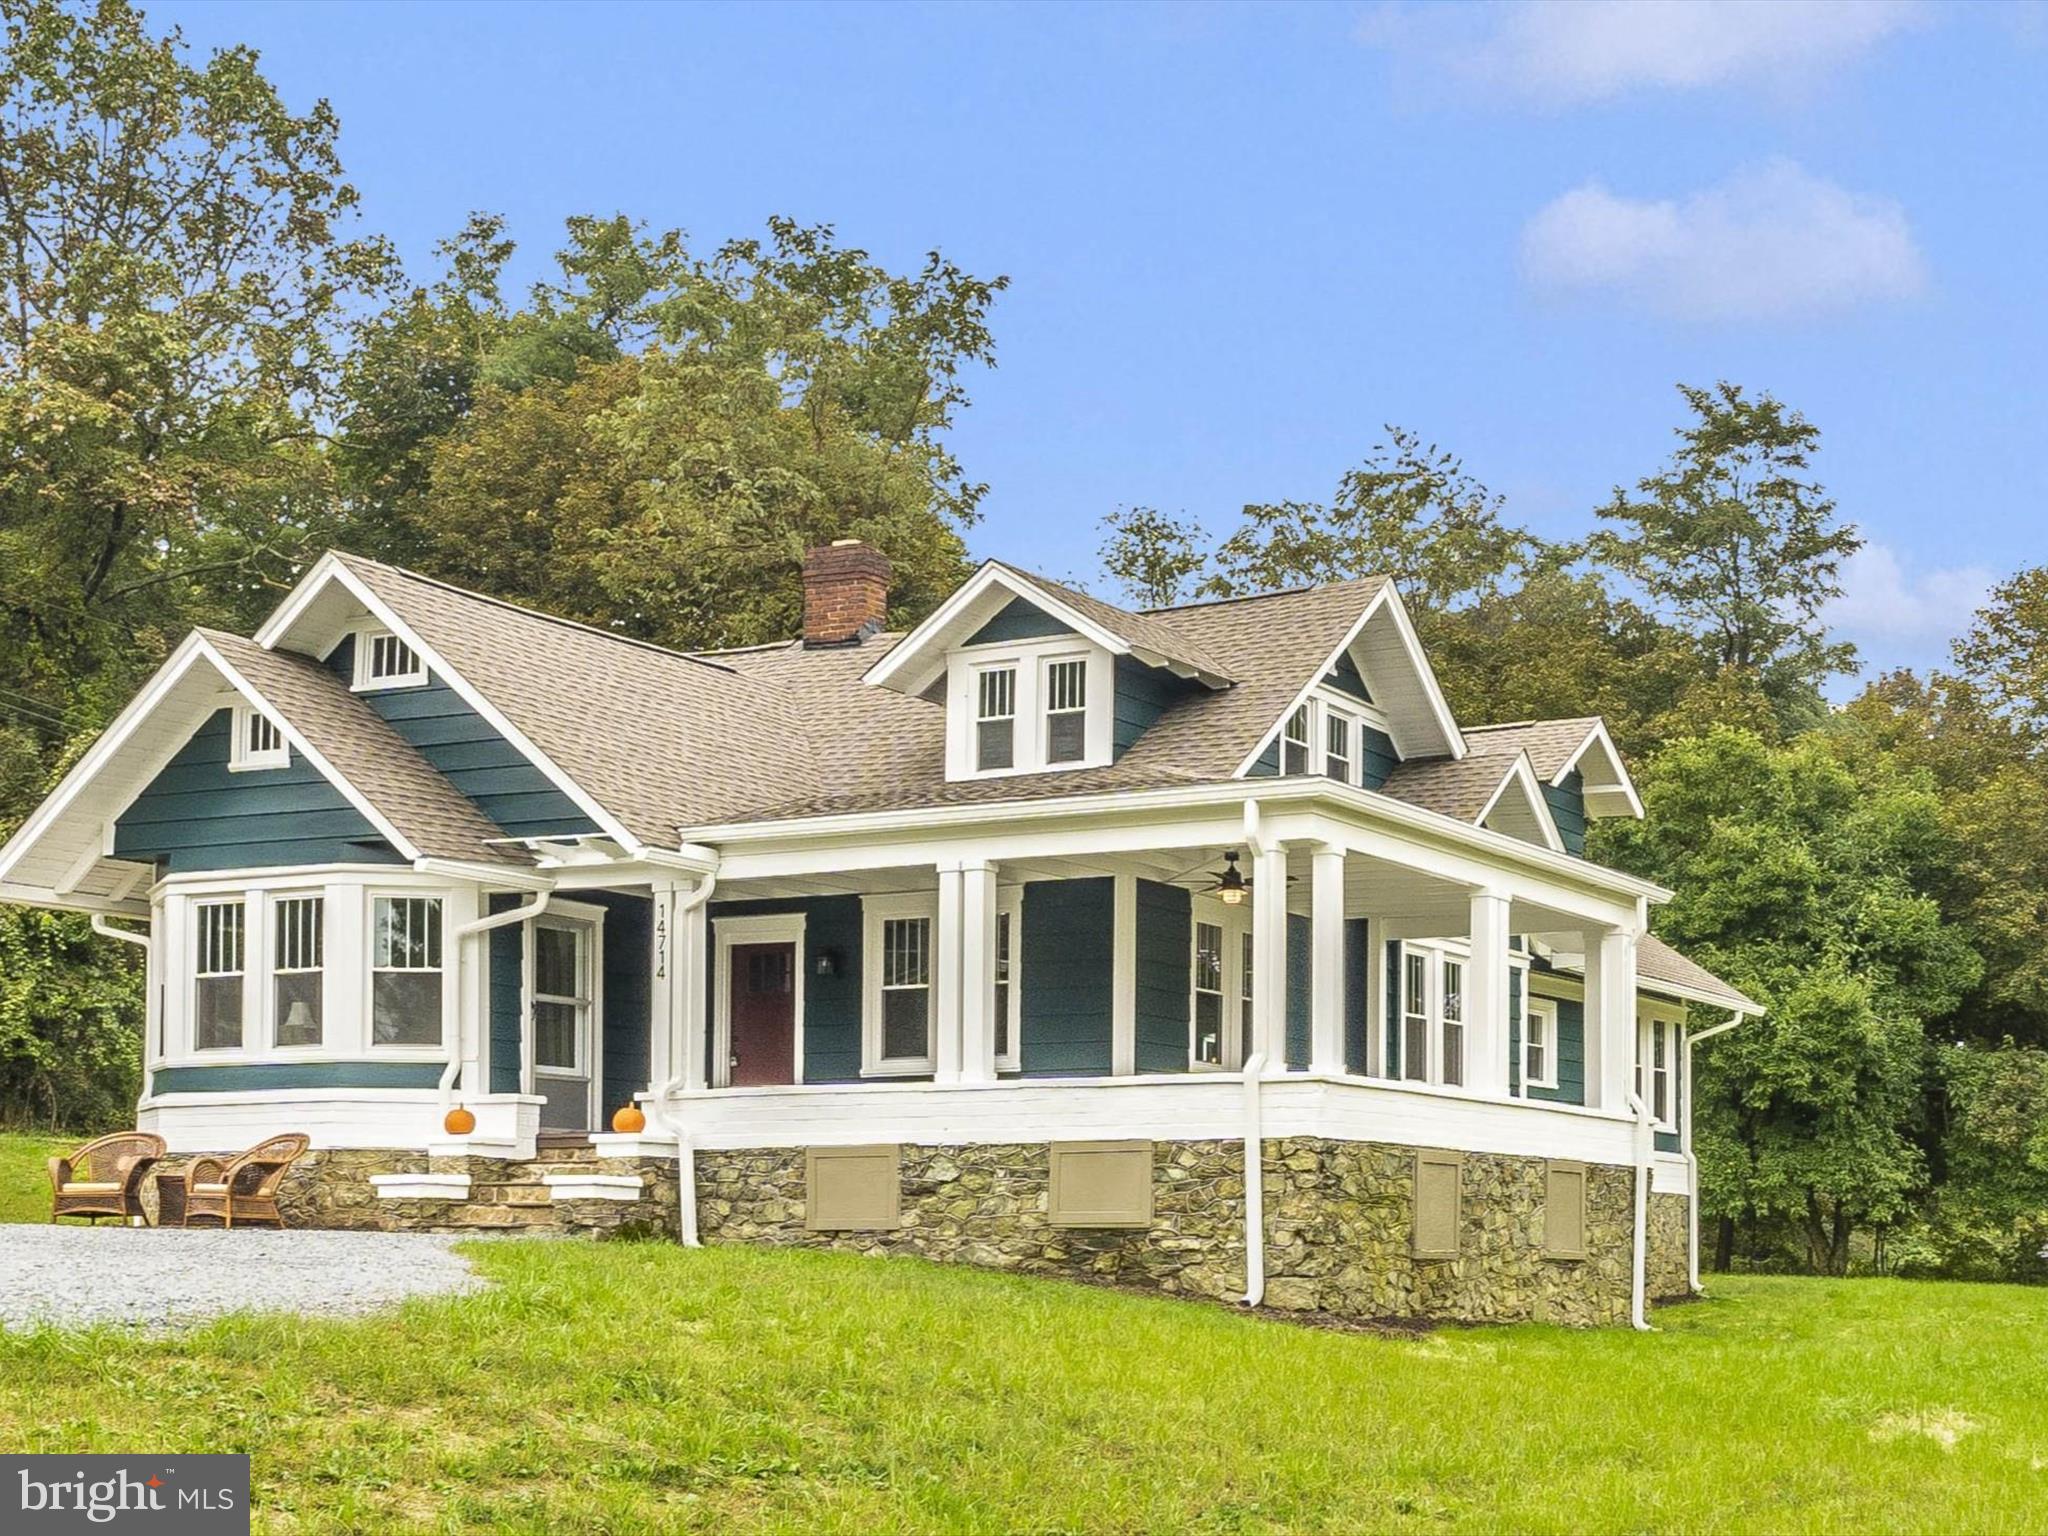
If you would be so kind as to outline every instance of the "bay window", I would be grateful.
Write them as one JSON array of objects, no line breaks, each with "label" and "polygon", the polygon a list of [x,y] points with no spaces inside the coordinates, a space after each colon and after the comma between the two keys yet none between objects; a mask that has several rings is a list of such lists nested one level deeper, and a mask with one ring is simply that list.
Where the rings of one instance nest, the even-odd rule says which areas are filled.
[{"label": "bay window", "polygon": [[443,1029],[442,902],[439,897],[379,896],[373,900],[371,988],[371,1041],[373,1045],[432,1046],[441,1043]]},{"label": "bay window", "polygon": [[242,899],[201,902],[194,907],[196,948],[194,972],[192,1040],[194,1050],[240,1049],[244,1041],[245,907]]},{"label": "bay window", "polygon": [[324,899],[318,896],[293,896],[276,898],[271,907],[272,941],[271,1001],[272,1043],[278,1048],[305,1048],[321,1046],[323,1035],[324,949]]}]

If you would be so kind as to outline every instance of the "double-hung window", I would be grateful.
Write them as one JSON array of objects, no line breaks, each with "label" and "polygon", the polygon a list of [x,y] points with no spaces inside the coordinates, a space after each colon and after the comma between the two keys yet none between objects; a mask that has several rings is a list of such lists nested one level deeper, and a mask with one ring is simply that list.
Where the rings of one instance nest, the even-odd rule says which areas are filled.
[{"label": "double-hung window", "polygon": [[878,1076],[922,1075],[934,1069],[936,899],[927,893],[866,897],[864,911],[863,1073]]},{"label": "double-hung window", "polygon": [[1325,710],[1325,775],[1345,784],[1353,783],[1353,722],[1349,716],[1334,710]]},{"label": "double-hung window", "polygon": [[1403,956],[1401,1064],[1403,1077],[1408,1080],[1427,1081],[1429,1076],[1430,1010],[1430,953],[1409,948]]},{"label": "double-hung window", "polygon": [[1050,660],[1045,666],[1043,691],[1045,722],[1045,761],[1050,765],[1079,762],[1087,756],[1087,662],[1085,658]]},{"label": "double-hung window", "polygon": [[1000,1071],[1019,1071],[1021,1064],[1019,1016],[1021,992],[1017,970],[1017,948],[1020,924],[1020,910],[1017,905],[1000,905],[996,921],[996,945],[993,968],[994,994],[994,1014],[993,1021],[995,1066]]},{"label": "double-hung window", "polygon": [[1665,1020],[1648,1020],[1639,1025],[1635,1081],[1638,1094],[1645,1095],[1653,1117],[1658,1124],[1668,1126],[1675,1125],[1675,1095],[1674,1086],[1677,1026]]},{"label": "double-hung window", "polygon": [[1296,709],[1288,718],[1283,728],[1281,750],[1281,771],[1283,775],[1300,775],[1310,772],[1311,754],[1311,708],[1305,703]]},{"label": "double-hung window", "polygon": [[1197,921],[1194,926],[1193,976],[1193,1059],[1198,1066],[1225,1066],[1224,1027],[1225,1010],[1224,929],[1220,924]]},{"label": "double-hung window", "polygon": [[1555,1001],[1538,998],[1527,998],[1524,1005],[1522,1080],[1525,1091],[1534,1088],[1553,1088],[1557,1087],[1558,1011]]},{"label": "double-hung window", "polygon": [[1015,766],[1016,667],[992,667],[977,673],[977,713],[975,735],[975,763],[978,772],[1009,769]]},{"label": "double-hung window", "polygon": [[443,1032],[442,906],[440,897],[376,896],[373,905],[372,940],[372,1043],[376,1045],[429,1046],[440,1044]]},{"label": "double-hung window", "polygon": [[323,1038],[324,938],[324,899],[318,896],[278,897],[271,906],[272,942],[271,1002],[273,1044],[280,1048],[311,1048],[320,1046]]},{"label": "double-hung window", "polygon": [[193,1004],[193,1049],[200,1050],[238,1049],[244,1044],[245,906],[241,900],[199,902],[193,909],[196,939]]},{"label": "double-hung window", "polygon": [[1440,1082],[1458,1087],[1463,1084],[1464,1067],[1463,962],[1446,958],[1441,961],[1440,1023],[1441,1027]]},{"label": "double-hung window", "polygon": [[1252,1056],[1254,1035],[1253,980],[1254,946],[1252,933],[1248,930],[1240,934],[1239,1008],[1240,1016],[1240,1062]]}]

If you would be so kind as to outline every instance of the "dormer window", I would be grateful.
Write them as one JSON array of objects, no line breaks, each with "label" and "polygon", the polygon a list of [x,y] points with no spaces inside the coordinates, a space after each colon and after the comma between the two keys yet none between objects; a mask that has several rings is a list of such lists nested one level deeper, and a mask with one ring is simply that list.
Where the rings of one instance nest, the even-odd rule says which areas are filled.
[{"label": "dormer window", "polygon": [[959,648],[949,654],[947,776],[954,780],[1096,766],[1112,761],[1113,664],[1109,655],[1064,636],[1020,638]]},{"label": "dormer window", "polygon": [[978,711],[976,721],[975,761],[978,772],[1009,769],[1015,766],[1016,667],[989,667],[978,674]]},{"label": "dormer window", "polygon": [[289,752],[281,727],[261,711],[248,706],[238,706],[233,710],[232,745],[229,766],[231,772],[282,768],[289,765]]},{"label": "dormer window", "polygon": [[357,691],[366,691],[421,684],[427,680],[425,668],[417,653],[401,638],[387,631],[367,631],[358,635],[355,653],[355,673],[353,685]]},{"label": "dormer window", "polygon": [[1326,757],[1325,772],[1328,777],[1347,784],[1354,782],[1352,766],[1352,723],[1350,717],[1335,711],[1326,714],[1325,725]]},{"label": "dormer window", "polygon": [[1085,758],[1087,751],[1087,663],[1085,657],[1051,661],[1046,664],[1044,695],[1046,702],[1046,760],[1048,765],[1078,763]]},{"label": "dormer window", "polygon": [[1281,772],[1289,776],[1306,774],[1311,771],[1311,710],[1309,704],[1303,704],[1290,715],[1283,730]]}]

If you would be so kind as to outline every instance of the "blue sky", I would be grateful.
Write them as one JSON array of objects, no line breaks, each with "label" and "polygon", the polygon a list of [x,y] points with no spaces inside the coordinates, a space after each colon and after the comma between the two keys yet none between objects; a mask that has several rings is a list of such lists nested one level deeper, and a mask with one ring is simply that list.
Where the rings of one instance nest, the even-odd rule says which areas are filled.
[{"label": "blue sky", "polygon": [[1681,414],[1673,383],[1730,378],[1793,403],[1824,429],[1820,475],[1870,540],[1837,620],[1874,665],[1934,662],[1996,576],[2045,559],[2041,438],[2048,352],[2047,203],[2048,19],[2039,7],[1838,3],[1317,7],[148,5],[199,46],[248,41],[295,105],[331,99],[368,219],[426,271],[430,246],[474,208],[501,212],[538,262],[570,213],[624,213],[712,244],[778,213],[825,222],[894,265],[937,245],[972,271],[1012,278],[995,315],[999,369],[979,379],[955,443],[970,473],[992,485],[973,549],[1073,574],[1092,571],[1098,518],[1117,504],[1148,503],[1225,528],[1244,501],[1324,496],[1393,421],[1458,451],[1524,522],[1559,536],[1582,529],[1611,486],[1659,466]]}]

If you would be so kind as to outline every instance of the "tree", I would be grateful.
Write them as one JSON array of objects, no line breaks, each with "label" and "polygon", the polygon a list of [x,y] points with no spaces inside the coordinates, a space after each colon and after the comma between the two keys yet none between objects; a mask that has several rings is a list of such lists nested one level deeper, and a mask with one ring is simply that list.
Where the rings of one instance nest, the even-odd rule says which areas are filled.
[{"label": "tree", "polygon": [[1404,428],[1388,426],[1388,442],[1375,445],[1361,465],[1344,474],[1330,503],[1286,502],[1246,505],[1240,526],[1217,548],[1203,592],[1219,598],[1378,573],[1394,578],[1420,623],[1446,611],[1496,593],[1536,555],[1536,541],[1524,530],[1503,522],[1504,500],[1467,473],[1460,459]]},{"label": "tree", "polygon": [[1967,632],[1954,644],[1955,661],[1986,707],[2020,732],[2031,749],[2048,742],[2048,565],[2020,571],[1995,589]]},{"label": "tree", "polygon": [[1931,893],[1954,852],[1939,793],[1927,775],[1826,731],[1778,746],[1754,733],[1725,728],[1668,745],[1639,776],[1648,820],[1601,824],[1591,851],[1603,861],[1660,880],[1678,893],[1656,916],[1657,932],[1767,1005],[1768,1012],[1702,1054],[1694,1097],[1695,1133],[1704,1168],[1703,1211],[1722,1218],[1721,1262],[1726,1266],[1740,1222],[1754,1252],[1790,1251],[1822,1273],[1843,1273],[1853,1233],[1904,1220],[1927,1173],[1918,1134],[1926,1084],[1926,1024],[1949,1013],[1980,977],[1980,960]]},{"label": "tree", "polygon": [[1808,474],[1819,430],[1767,394],[1751,399],[1739,386],[1723,382],[1710,389],[1679,386],[1694,420],[1678,432],[1682,445],[1666,470],[1639,481],[1633,494],[1619,487],[1599,515],[1615,526],[1595,536],[1593,553],[1629,578],[1696,638],[1712,668],[1754,675],[1788,729],[1817,723],[1825,711],[1819,688],[1827,679],[1855,669],[1854,647],[1828,640],[1819,616],[1826,602],[1840,593],[1839,565],[1863,543],[1853,528],[1836,522],[1834,503]]},{"label": "tree", "polygon": [[1139,607],[1167,608],[1183,601],[1193,581],[1207,564],[1206,534],[1197,522],[1172,518],[1147,505],[1118,508],[1102,520],[1104,536],[1097,552],[1101,565]]}]

